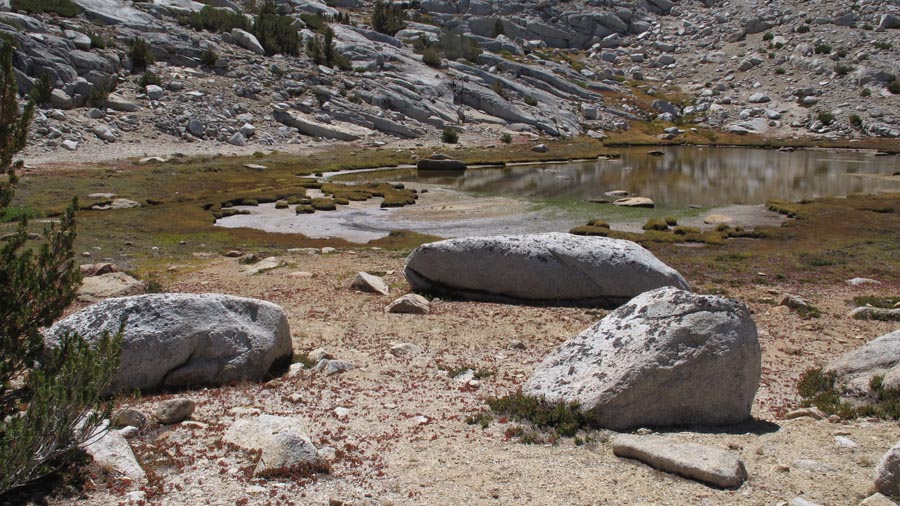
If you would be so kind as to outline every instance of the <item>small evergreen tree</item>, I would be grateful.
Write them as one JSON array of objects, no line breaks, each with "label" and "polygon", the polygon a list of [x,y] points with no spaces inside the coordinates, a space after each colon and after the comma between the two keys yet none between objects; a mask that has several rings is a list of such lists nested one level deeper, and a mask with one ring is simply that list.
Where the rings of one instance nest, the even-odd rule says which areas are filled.
[{"label": "small evergreen tree", "polygon": [[385,5],[382,0],[376,0],[371,20],[372,27],[378,32],[387,34],[393,36],[399,31],[405,28],[406,25],[404,21],[405,16],[401,7],[390,5]]},{"label": "small evergreen tree", "polygon": [[[110,407],[102,404],[99,396],[117,370],[121,336],[106,335],[92,345],[75,334],[63,336],[54,351],[45,352],[43,337],[39,329],[52,323],[74,299],[81,276],[74,259],[75,222],[74,213],[77,204],[74,200],[57,225],[46,230],[44,244],[37,249],[25,248],[28,237],[26,217],[21,219],[17,232],[0,245],[0,495],[44,476],[71,461],[79,445],[94,434]],[[28,128],[33,112],[33,104],[29,101],[20,113],[17,95],[17,85],[12,66],[13,47],[9,41],[0,41],[0,180],[0,209],[7,207],[13,199],[16,171],[23,163],[12,159],[26,145]]]},{"label": "small evergreen tree", "polygon": [[269,56],[280,53],[297,57],[301,49],[299,35],[293,25],[293,19],[287,16],[278,15],[275,4],[272,0],[266,0],[259,12],[253,27],[253,33]]}]

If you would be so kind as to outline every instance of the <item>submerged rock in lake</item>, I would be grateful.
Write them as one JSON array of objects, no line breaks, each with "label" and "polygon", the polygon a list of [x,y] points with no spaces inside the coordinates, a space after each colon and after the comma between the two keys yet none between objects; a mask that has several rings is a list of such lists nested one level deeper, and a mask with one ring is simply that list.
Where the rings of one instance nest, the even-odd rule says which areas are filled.
[{"label": "submerged rock in lake", "polygon": [[446,293],[452,296],[475,300],[562,305],[600,305],[615,307],[646,291],[665,286],[689,289],[688,284],[679,273],[656,258],[652,253],[633,242],[602,237],[586,237],[560,233],[460,238],[426,244],[417,248],[409,255],[404,272],[413,290]]}]

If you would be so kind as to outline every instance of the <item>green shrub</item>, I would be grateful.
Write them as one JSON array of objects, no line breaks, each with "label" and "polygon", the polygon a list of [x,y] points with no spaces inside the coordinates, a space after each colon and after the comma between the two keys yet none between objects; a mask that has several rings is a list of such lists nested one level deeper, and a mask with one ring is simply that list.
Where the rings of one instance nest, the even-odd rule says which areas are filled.
[{"label": "green shrub", "polygon": [[777,67],[774,72],[775,72],[776,75],[782,75],[786,74],[786,70],[782,67]]},{"label": "green shrub", "polygon": [[665,223],[669,226],[676,226],[678,225],[677,220],[674,216],[668,216],[664,218]]},{"label": "green shrub", "polygon": [[229,9],[225,9],[215,8],[207,5],[197,12],[193,12],[186,18],[180,19],[181,24],[186,24],[198,31],[203,30],[220,33],[230,33],[232,29],[237,28],[249,31],[252,27],[250,22],[243,14],[234,12]]},{"label": "green shrub", "polygon": [[770,32],[767,32],[763,35],[762,40],[766,41],[770,41],[774,38],[774,34]]},{"label": "green shrub", "polygon": [[268,56],[280,53],[285,55],[298,56],[300,48],[300,41],[297,31],[293,26],[293,18],[277,14],[275,3],[271,0],[266,0],[258,14],[252,30]]},{"label": "green shrub", "polygon": [[817,120],[826,125],[830,125],[835,119],[832,113],[826,111],[822,111],[817,114]]},{"label": "green shrub", "polygon": [[892,48],[892,44],[890,42],[884,41],[876,41],[873,45],[878,49],[885,50],[889,50]]},{"label": "green shrub", "polygon": [[826,44],[817,44],[814,48],[814,53],[817,54],[829,54],[832,52],[832,48],[830,45]]},{"label": "green shrub", "polygon": [[442,133],[442,142],[450,144],[455,144],[458,142],[459,136],[457,132],[453,128],[449,127],[445,127]]},{"label": "green shrub", "polygon": [[[62,336],[57,349],[45,354],[41,328],[48,326],[74,301],[81,277],[74,255],[75,224],[74,217],[77,203],[74,199],[57,224],[45,231],[45,242],[38,248],[25,248],[29,230],[24,217],[13,236],[0,245],[0,329],[0,477],[0,495],[45,476],[73,462],[80,444],[90,437],[109,413],[111,407],[101,402],[100,395],[117,369],[121,337],[106,335],[92,346],[76,334]],[[0,172],[7,176],[0,184],[0,208],[8,208],[18,181],[15,172],[23,164],[12,160],[26,144],[28,127],[33,114],[33,105],[29,102],[20,115],[17,105],[17,84],[12,68],[13,46],[6,42],[0,49],[0,131],[7,132],[0,140]]]},{"label": "green shrub", "polygon": [[400,5],[386,4],[381,0],[376,0],[373,10],[371,21],[372,26],[376,31],[393,36],[406,26],[404,11]]},{"label": "green shrub", "polygon": [[31,97],[34,102],[41,105],[49,103],[53,89],[53,84],[51,81],[49,74],[44,74],[35,82],[34,86],[30,92]]},{"label": "green shrub", "polygon": [[524,100],[525,104],[531,106],[536,106],[539,104],[538,103],[537,99],[532,96],[528,95],[527,94],[524,98]]},{"label": "green shrub", "polygon": [[296,214],[311,214],[315,213],[315,209],[309,205],[298,205],[295,209]]},{"label": "green shrub", "polygon": [[437,44],[448,60],[456,60],[461,58],[471,62],[475,62],[482,51],[480,47],[475,40],[460,34],[456,34],[443,32]]},{"label": "green shrub", "polygon": [[894,80],[889,84],[887,88],[891,93],[896,95],[900,93],[900,80]]},{"label": "green shrub", "polygon": [[161,79],[158,75],[154,73],[149,71],[145,71],[138,80],[138,84],[142,89],[149,85],[161,86]]},{"label": "green shrub", "polygon": [[845,64],[835,64],[834,68],[834,72],[839,76],[845,76],[849,74],[853,69],[853,67]]},{"label": "green shrub", "polygon": [[487,404],[494,413],[519,421],[526,421],[531,423],[539,429],[555,431],[559,436],[568,437],[575,436],[579,429],[591,427],[589,417],[581,412],[577,403],[552,403],[540,398],[524,395],[521,390],[504,397],[487,399]]},{"label": "green shrub", "polygon": [[219,57],[212,45],[208,45],[205,50],[201,57],[201,62],[205,65],[210,67],[214,66]]},{"label": "green shrub", "polygon": [[506,144],[510,144],[512,141],[512,137],[510,133],[503,133],[500,139],[502,143]]},{"label": "green shrub", "polygon": [[848,119],[851,125],[859,129],[862,125],[862,120],[860,116],[856,114],[851,114]]},{"label": "green shrub", "polygon": [[31,14],[36,14],[53,13],[63,17],[71,18],[80,14],[83,10],[70,0],[13,0],[11,3],[12,10],[17,11],[21,10]]},{"label": "green shrub", "polygon": [[321,14],[305,13],[301,13],[300,16],[301,19],[310,31],[318,32],[323,29],[327,25],[324,18]]},{"label": "green shrub", "polygon": [[275,203],[275,209],[285,209],[289,207],[289,203],[285,200],[280,200]]},{"label": "green shrub", "polygon": [[140,70],[144,70],[150,64],[154,62],[149,46],[144,39],[137,37],[131,43],[128,54],[132,63],[132,72],[136,72]]},{"label": "green shrub", "polygon": [[801,24],[796,30],[797,33],[808,33],[810,30],[810,26],[807,24]]},{"label": "green shrub", "polygon": [[860,92],[860,96],[866,98],[870,97],[871,95],[871,90],[868,88],[863,88]]},{"label": "green shrub", "polygon": [[431,46],[425,48],[422,52],[423,62],[427,65],[434,68],[440,68],[442,64],[441,55],[440,50],[435,46]]}]

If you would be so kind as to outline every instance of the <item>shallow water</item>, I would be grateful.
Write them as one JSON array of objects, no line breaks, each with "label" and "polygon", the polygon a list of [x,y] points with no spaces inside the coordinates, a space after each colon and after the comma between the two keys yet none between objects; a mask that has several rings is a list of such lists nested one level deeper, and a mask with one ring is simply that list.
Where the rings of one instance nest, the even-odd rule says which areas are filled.
[{"label": "shallow water", "polygon": [[[674,215],[682,225],[701,226],[703,216],[714,211],[736,216],[738,225],[776,225],[779,218],[762,207],[767,200],[796,200],[861,192],[900,191],[900,178],[890,176],[900,170],[900,156],[876,156],[870,152],[800,150],[793,152],[739,148],[670,147],[661,149],[663,156],[649,156],[650,147],[621,149],[621,159],[584,162],[473,169],[452,176],[420,173],[413,169],[382,174],[377,171],[343,175],[336,179],[362,181],[403,181],[412,187],[431,190],[421,194],[417,204],[400,209],[378,209],[379,199],[339,207],[338,211],[295,216],[293,209],[275,210],[273,205],[246,208],[253,213],[219,220],[218,226],[258,228],[272,232],[300,233],[310,237],[341,237],[358,243],[384,236],[391,230],[405,229],[447,237],[509,233],[564,231],[595,218],[603,218],[619,229],[637,231],[649,217]],[[603,193],[619,190],[654,199],[656,209],[637,209],[587,202],[591,199],[606,198]]]},{"label": "shallow water", "polygon": [[872,153],[844,151],[802,150],[791,152],[741,148],[670,147],[660,149],[665,156],[652,156],[647,153],[654,148],[622,148],[620,159],[536,166],[532,165],[510,167],[501,169],[470,169],[463,175],[455,177],[428,177],[422,173],[411,173],[398,179],[402,181],[432,183],[467,192],[494,194],[511,194],[534,199],[567,199],[584,200],[604,197],[605,191],[622,190],[653,199],[658,208],[669,209],[692,205],[712,207],[740,204],[763,204],[768,200],[790,200],[884,190],[900,191],[900,180],[890,181],[869,176],[888,175],[900,170],[900,156],[876,156]]}]

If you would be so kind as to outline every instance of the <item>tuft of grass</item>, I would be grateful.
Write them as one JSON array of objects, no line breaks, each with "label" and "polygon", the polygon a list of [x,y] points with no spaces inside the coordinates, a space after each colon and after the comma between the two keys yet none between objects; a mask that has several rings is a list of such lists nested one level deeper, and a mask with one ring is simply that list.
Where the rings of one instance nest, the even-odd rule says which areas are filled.
[{"label": "tuft of grass", "polygon": [[520,390],[505,397],[490,398],[486,401],[491,410],[496,414],[520,421],[525,421],[542,430],[549,430],[562,437],[571,437],[576,435],[579,430],[592,427],[589,416],[582,412],[577,403],[551,403],[542,398],[538,398],[525,395]]},{"label": "tuft of grass", "polygon": [[669,231],[669,226],[665,220],[657,218],[651,218],[643,225],[642,229],[649,231]]},{"label": "tuft of grass", "polygon": [[328,198],[316,198],[312,200],[311,206],[314,210],[321,211],[333,211],[337,209],[337,205],[334,199]]},{"label": "tuft of grass", "polygon": [[900,296],[886,296],[882,297],[874,296],[855,296],[852,301],[856,307],[860,307],[869,306],[879,308],[885,308],[889,309],[894,307],[900,300]]},{"label": "tuft of grass", "polygon": [[500,140],[505,144],[509,144],[512,142],[512,138],[511,134],[507,133],[505,133],[501,136]]},{"label": "tuft of grass", "polygon": [[303,365],[305,369],[311,369],[318,364],[309,357],[308,353],[302,352],[294,352],[291,363],[299,363]]},{"label": "tuft of grass", "polygon": [[852,405],[842,400],[842,393],[837,384],[837,376],[833,373],[824,371],[820,368],[813,368],[806,371],[802,374],[798,383],[797,390],[802,399],[805,406],[815,406],[828,415],[836,414],[844,419],[851,419],[861,417],[872,417],[895,420],[900,418],[900,389],[886,389],[883,384],[883,376],[873,376],[870,382],[870,392],[864,403]]},{"label": "tuft of grass", "polygon": [[465,422],[469,425],[480,425],[482,429],[487,429],[494,417],[489,411],[483,411],[478,413],[473,414],[466,417]]}]

